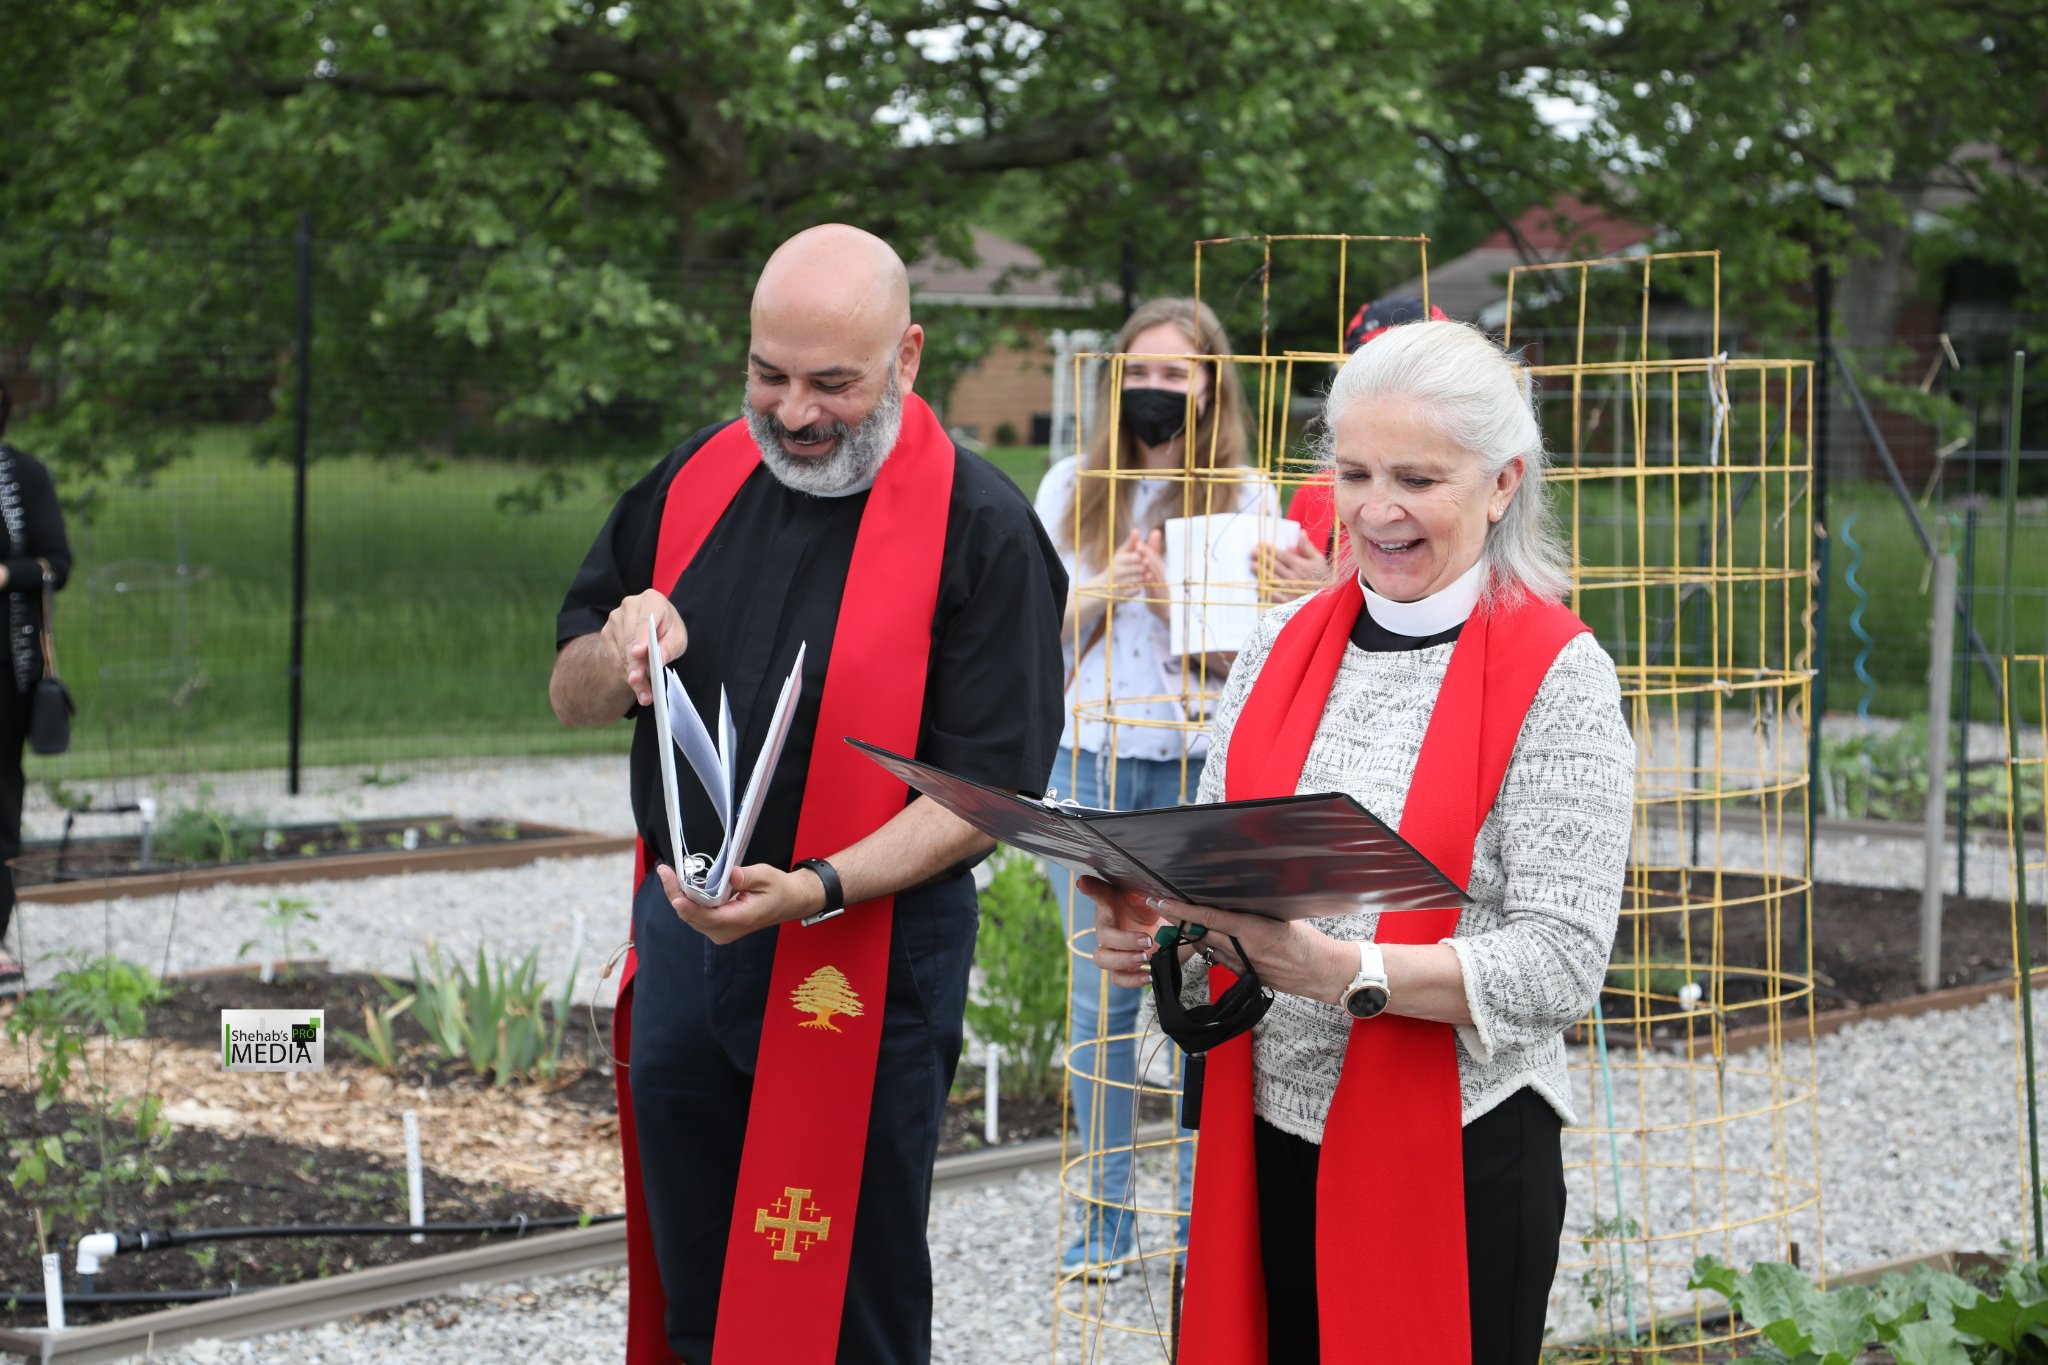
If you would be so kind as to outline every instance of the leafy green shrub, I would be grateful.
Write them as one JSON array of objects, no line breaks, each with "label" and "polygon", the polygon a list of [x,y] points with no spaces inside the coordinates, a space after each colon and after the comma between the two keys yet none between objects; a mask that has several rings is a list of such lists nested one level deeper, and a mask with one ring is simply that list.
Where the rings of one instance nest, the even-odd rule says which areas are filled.
[{"label": "leafy green shrub", "polygon": [[1900,1365],[2011,1365],[2048,1359],[2048,1287],[2042,1262],[2015,1263],[1987,1289],[1924,1265],[1882,1277],[1874,1286],[1845,1286],[1821,1292],[1799,1269],[1769,1262],[1740,1273],[1712,1256],[1698,1259],[1690,1287],[1720,1293],[1761,1339],[1746,1360],[1774,1365],[1852,1365],[1867,1349],[1882,1348]]},{"label": "leafy green shrub", "polygon": [[158,823],[152,839],[156,854],[189,863],[224,863],[244,860],[255,856],[261,848],[265,826],[258,819],[217,809],[210,804],[211,788],[202,785],[195,805],[174,809]]},{"label": "leafy green shrub", "polygon": [[967,1005],[965,1018],[977,1037],[996,1046],[1003,1055],[1003,1089],[1019,1096],[1047,1096],[1057,1093],[1066,1008],[1067,945],[1058,909],[1038,861],[1004,848],[993,859],[993,878],[980,899],[981,922],[975,958],[983,979]]},{"label": "leafy green shrub", "polygon": [[149,1007],[165,999],[169,992],[149,970],[112,955],[81,959],[55,975],[50,987],[23,995],[6,1021],[6,1035],[15,1045],[27,1044],[36,1081],[35,1107],[45,1113],[60,1100],[75,1070],[84,1074],[90,1099],[90,1126],[72,1121],[60,1133],[9,1137],[9,1185],[33,1197],[47,1212],[79,1222],[107,1216],[120,1187],[138,1182],[146,1188],[169,1183],[169,1171],[154,1159],[171,1131],[160,1117],[161,1097],[114,1096],[104,1068],[94,1067],[90,1043],[99,1038],[118,1039],[142,1036]]},{"label": "leafy green shrub", "polygon": [[[1822,808],[1844,817],[1919,821],[1924,815],[1929,782],[1927,728],[1924,719],[1906,722],[1889,735],[1859,734],[1843,738],[1822,737],[1820,781],[1824,784]],[[2001,762],[1973,762],[1969,776],[1968,818],[1972,824],[2004,830],[2009,786],[2006,769]],[[2042,805],[2039,787],[2023,783],[2021,816],[2032,827],[2039,827]],[[1952,763],[1945,779],[1950,808],[1963,779]]]},{"label": "leafy green shrub", "polygon": [[410,1010],[442,1058],[466,1066],[500,1087],[533,1079],[549,1080],[558,1072],[567,1019],[581,958],[572,963],[562,1002],[547,1010],[548,983],[537,977],[537,948],[516,965],[487,961],[482,947],[478,949],[474,976],[458,961],[443,962],[436,946],[429,944],[427,970],[414,958],[415,995]]}]

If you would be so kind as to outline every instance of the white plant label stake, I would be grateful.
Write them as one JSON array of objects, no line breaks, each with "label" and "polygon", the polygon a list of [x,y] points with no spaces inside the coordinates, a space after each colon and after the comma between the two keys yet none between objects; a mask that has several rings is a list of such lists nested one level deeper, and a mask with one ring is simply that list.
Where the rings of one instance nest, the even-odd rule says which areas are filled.
[{"label": "white plant label stake", "polygon": [[[409,1223],[416,1227],[425,1225],[424,1213],[421,1154],[416,1110],[408,1109],[403,1112],[403,1121],[408,1190]],[[424,1233],[417,1232],[410,1234],[410,1241],[416,1245],[425,1242]]]},{"label": "white plant label stake", "polygon": [[985,1140],[988,1145],[996,1145],[999,1141],[999,1099],[1000,1053],[993,1043],[987,1047],[985,1098]]},{"label": "white plant label stake", "polygon": [[64,1331],[66,1326],[63,1292],[62,1262],[60,1253],[45,1254],[42,1259],[48,1328],[53,1333]]}]

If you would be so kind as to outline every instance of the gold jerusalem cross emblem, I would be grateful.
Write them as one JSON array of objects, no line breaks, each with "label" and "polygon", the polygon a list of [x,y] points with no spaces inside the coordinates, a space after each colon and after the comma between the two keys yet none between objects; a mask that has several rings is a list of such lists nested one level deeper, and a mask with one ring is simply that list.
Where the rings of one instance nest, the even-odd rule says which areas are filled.
[{"label": "gold jerusalem cross emblem", "polygon": [[800,1011],[814,1014],[814,1019],[804,1021],[798,1026],[842,1032],[830,1019],[835,1014],[857,1019],[863,1012],[862,1003],[845,976],[835,967],[826,964],[812,973],[790,994],[791,1003]]},{"label": "gold jerusalem cross emblem", "polygon": [[831,1218],[819,1216],[816,1204],[810,1201],[811,1190],[785,1186],[784,1194],[769,1207],[756,1210],[755,1232],[766,1234],[774,1247],[773,1260],[795,1262],[817,1242],[826,1241]]}]

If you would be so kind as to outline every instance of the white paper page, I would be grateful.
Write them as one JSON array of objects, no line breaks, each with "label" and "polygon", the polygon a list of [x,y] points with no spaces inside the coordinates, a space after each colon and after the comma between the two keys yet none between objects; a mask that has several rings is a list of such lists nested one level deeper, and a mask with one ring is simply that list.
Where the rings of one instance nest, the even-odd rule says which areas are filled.
[{"label": "white paper page", "polygon": [[721,825],[729,832],[731,825],[731,789],[737,770],[734,763],[734,754],[737,748],[737,741],[726,689],[721,685],[719,697],[718,749],[719,769],[727,777],[723,788],[724,800],[720,808]]},{"label": "white paper page", "polygon": [[677,744],[710,799],[724,831],[731,828],[731,777],[721,762],[711,737],[681,684],[667,668],[660,670],[668,681],[669,725]]},{"label": "white paper page", "polygon": [[745,792],[740,801],[736,823],[707,882],[721,900],[728,894],[731,873],[743,860],[747,845],[759,816],[761,801],[769,779],[778,763],[793,722],[802,690],[802,673],[806,646],[801,644],[794,664],[781,690],[761,752],[757,757]]},{"label": "white paper page", "polygon": [[1262,611],[1257,585],[1256,548],[1262,542],[1288,544],[1301,532],[1298,521],[1263,518],[1256,504],[1242,511],[1167,520],[1163,529],[1166,581],[1172,599],[1169,609],[1170,653],[1178,655],[1241,651]]},{"label": "white paper page", "polygon": [[657,733],[657,748],[671,855],[679,864],[688,857],[688,849],[683,839],[675,760],[675,741],[670,721],[672,700],[670,688],[680,691],[680,686],[666,667],[659,662],[662,658],[654,623],[649,621],[648,633],[650,678],[655,680],[650,690],[654,696],[653,709]]}]

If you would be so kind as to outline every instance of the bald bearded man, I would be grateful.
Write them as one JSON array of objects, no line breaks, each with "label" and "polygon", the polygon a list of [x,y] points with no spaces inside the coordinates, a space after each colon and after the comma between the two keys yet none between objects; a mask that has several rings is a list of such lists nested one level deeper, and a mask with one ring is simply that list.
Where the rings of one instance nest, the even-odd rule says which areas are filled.
[{"label": "bald bearded man", "polygon": [[[1024,496],[992,465],[955,447],[914,389],[925,333],[911,318],[905,268],[885,242],[855,228],[834,224],[799,233],[774,253],[755,286],[743,418],[699,430],[622,496],[590,550],[559,613],[552,705],[571,726],[636,718],[630,783],[643,850],[632,914],[634,953],[615,1017],[628,1193],[629,1362],[918,1362],[930,1357],[931,1271],[925,1233],[938,1125],[957,1064],[978,913],[969,867],[989,850],[985,837],[891,779],[842,740],[850,734],[1014,791],[1041,791],[1060,736],[1062,568]],[[724,686],[744,756],[760,751],[781,682],[804,644],[803,696],[729,903],[709,910],[680,895],[662,813],[645,630],[652,619],[661,649],[709,725]],[[708,799],[685,779],[682,828],[690,849],[717,850],[724,834]]]}]

